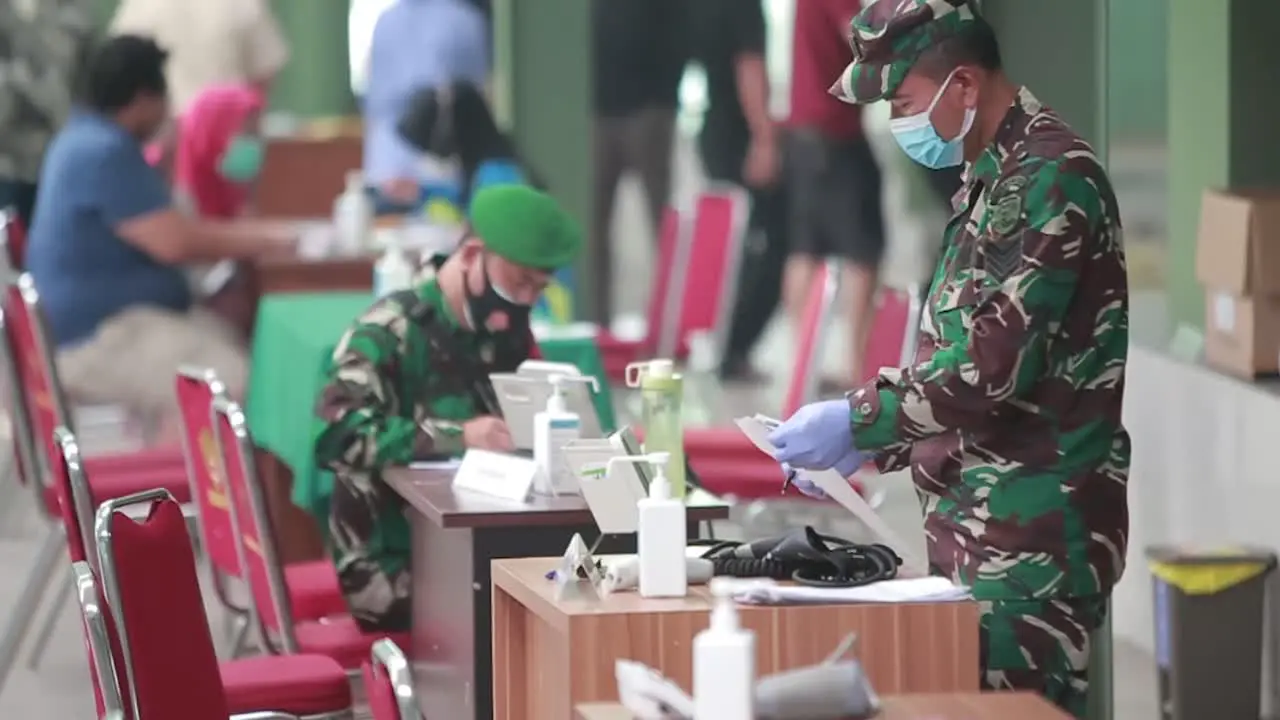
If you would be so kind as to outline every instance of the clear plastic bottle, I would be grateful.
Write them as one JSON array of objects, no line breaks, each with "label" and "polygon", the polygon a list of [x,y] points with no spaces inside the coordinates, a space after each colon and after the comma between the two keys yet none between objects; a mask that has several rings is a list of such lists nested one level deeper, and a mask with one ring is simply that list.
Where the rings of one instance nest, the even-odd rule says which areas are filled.
[{"label": "clear plastic bottle", "polygon": [[643,407],[644,447],[645,453],[666,453],[669,459],[666,473],[670,484],[671,498],[684,499],[686,495],[686,467],[683,440],[683,422],[682,413],[683,377],[674,372],[674,362],[668,358],[629,364],[626,369],[626,385],[641,390]]},{"label": "clear plastic bottle", "polygon": [[364,251],[370,246],[374,219],[373,205],[365,190],[363,174],[358,171],[347,172],[344,192],[335,201],[333,215],[333,224],[337,239],[337,246],[344,254],[358,254]]}]

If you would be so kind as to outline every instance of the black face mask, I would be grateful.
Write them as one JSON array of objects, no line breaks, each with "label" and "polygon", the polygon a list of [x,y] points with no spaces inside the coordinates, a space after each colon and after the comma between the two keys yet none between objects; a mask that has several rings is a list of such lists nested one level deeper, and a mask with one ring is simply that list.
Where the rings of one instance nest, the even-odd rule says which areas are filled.
[{"label": "black face mask", "polygon": [[482,334],[491,333],[487,326],[487,321],[492,314],[499,312],[504,313],[508,319],[507,329],[502,332],[520,332],[530,325],[531,307],[514,301],[500,293],[490,279],[486,264],[482,255],[481,264],[484,276],[484,291],[478,295],[474,295],[467,291],[466,304],[475,332]]}]

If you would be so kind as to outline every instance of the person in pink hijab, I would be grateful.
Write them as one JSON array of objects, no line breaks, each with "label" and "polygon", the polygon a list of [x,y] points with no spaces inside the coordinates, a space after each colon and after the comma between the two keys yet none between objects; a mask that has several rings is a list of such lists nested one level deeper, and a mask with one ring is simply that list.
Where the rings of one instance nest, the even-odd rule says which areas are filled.
[{"label": "person in pink hijab", "polygon": [[[227,220],[241,216],[249,210],[252,189],[261,168],[264,153],[259,131],[259,119],[266,100],[260,90],[248,85],[221,85],[210,87],[198,94],[187,111],[178,121],[173,172],[175,197],[179,204],[203,219]],[[256,307],[253,290],[245,273],[236,271],[234,264],[225,261],[213,266],[196,269],[193,274],[194,289],[208,307],[238,328],[246,338],[251,336]]]},{"label": "person in pink hijab", "polygon": [[259,134],[259,122],[265,99],[261,91],[249,85],[221,85],[210,87],[198,94],[179,122],[173,180],[175,188],[191,202],[195,211],[203,218],[228,219],[241,215],[249,205],[251,190],[261,168],[264,146]]}]

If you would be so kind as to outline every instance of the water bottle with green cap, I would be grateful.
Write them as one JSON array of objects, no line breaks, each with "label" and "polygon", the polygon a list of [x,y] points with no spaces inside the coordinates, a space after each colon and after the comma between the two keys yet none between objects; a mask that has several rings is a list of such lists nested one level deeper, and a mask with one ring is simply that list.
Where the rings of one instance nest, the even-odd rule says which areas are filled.
[{"label": "water bottle with green cap", "polygon": [[683,377],[675,372],[673,360],[667,359],[657,359],[644,362],[632,363],[626,367],[625,379],[628,387],[638,388],[641,392],[644,433],[644,449],[646,453],[664,453],[668,454],[667,473],[672,498],[684,498],[686,494],[686,469],[683,442],[682,411]]}]

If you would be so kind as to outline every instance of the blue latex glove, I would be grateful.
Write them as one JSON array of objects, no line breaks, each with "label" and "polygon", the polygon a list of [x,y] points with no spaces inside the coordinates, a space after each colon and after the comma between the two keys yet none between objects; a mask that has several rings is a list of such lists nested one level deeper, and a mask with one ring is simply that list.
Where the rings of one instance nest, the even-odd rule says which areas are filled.
[{"label": "blue latex glove", "polygon": [[[802,494],[815,499],[828,499],[828,494],[814,482],[811,476],[812,471],[803,469],[797,469],[783,462],[781,466],[788,479],[788,484],[794,487]],[[841,476],[847,479],[851,477],[863,466],[870,456],[855,449],[851,451],[834,466]]]},{"label": "blue latex glove", "polygon": [[805,405],[769,434],[769,441],[777,450],[775,460],[800,469],[826,470],[841,464],[841,472],[851,462],[850,453],[857,454],[853,441],[849,404],[845,399],[815,402]]}]

